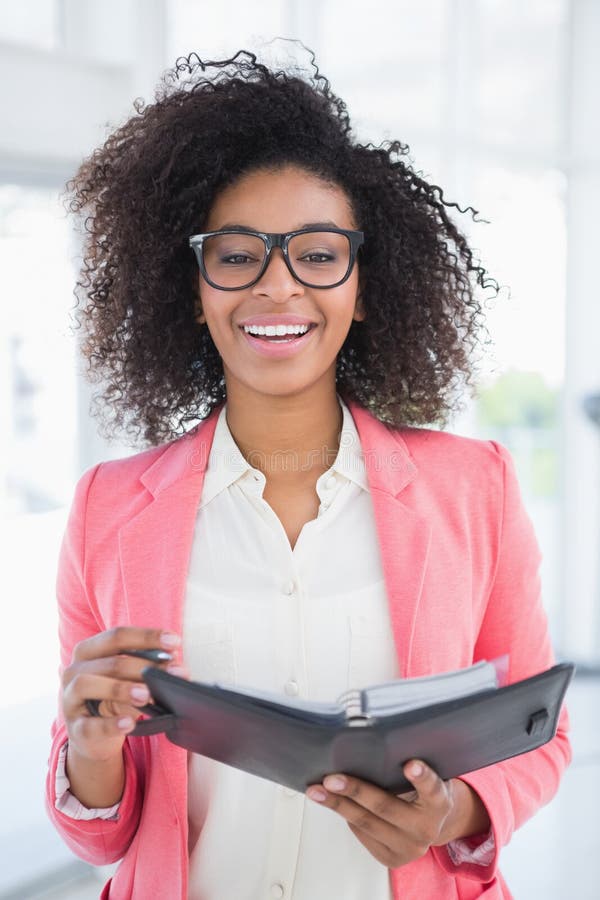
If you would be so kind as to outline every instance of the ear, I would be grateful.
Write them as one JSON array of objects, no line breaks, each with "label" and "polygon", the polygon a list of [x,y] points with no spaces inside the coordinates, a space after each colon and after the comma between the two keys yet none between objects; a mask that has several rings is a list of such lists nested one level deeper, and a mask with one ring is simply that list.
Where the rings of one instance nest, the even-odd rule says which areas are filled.
[{"label": "ear", "polygon": [[361,292],[359,290],[356,300],[355,304],[355,308],[353,316],[353,321],[363,321],[366,317],[366,310],[365,310]]},{"label": "ear", "polygon": [[204,314],[202,310],[201,300],[198,297],[196,304],[195,317],[194,315],[195,320],[199,325],[206,324],[206,319]]}]

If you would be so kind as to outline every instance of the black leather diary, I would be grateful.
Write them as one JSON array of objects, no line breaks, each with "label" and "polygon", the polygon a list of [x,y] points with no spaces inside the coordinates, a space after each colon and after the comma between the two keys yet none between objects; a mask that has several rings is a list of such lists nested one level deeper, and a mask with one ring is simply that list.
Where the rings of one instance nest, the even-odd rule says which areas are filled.
[{"label": "black leather diary", "polygon": [[522,681],[399,712],[369,711],[368,691],[351,691],[322,711],[303,708],[247,692],[179,678],[154,667],[146,667],[143,676],[155,703],[143,709],[151,717],[138,720],[133,736],[164,732],[171,743],[302,792],[331,772],[353,775],[399,794],[413,788],[402,774],[402,765],[411,758],[421,758],[445,780],[532,750],[548,742],[555,735],[562,702],[575,668],[572,663],[562,662]]}]

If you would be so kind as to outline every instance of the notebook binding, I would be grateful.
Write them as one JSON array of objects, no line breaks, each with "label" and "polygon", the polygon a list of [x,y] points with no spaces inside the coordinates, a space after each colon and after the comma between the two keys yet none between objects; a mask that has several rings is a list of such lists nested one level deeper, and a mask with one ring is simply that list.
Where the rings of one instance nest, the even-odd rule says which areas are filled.
[{"label": "notebook binding", "polygon": [[343,694],[339,699],[342,704],[345,708],[346,720],[358,719],[366,719],[367,717],[363,710],[362,695],[362,691],[357,689],[353,690],[350,690]]}]

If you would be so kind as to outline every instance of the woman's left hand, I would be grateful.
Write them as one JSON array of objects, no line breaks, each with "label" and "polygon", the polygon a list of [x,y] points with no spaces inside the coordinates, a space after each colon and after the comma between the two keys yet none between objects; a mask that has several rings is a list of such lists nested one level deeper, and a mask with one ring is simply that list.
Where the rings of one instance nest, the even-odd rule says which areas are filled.
[{"label": "woman's left hand", "polygon": [[377,860],[389,868],[397,868],[424,855],[431,846],[440,846],[460,836],[489,828],[489,819],[480,798],[466,783],[454,778],[444,782],[433,770],[420,760],[412,760],[404,765],[404,775],[414,786],[415,790],[409,793],[395,795],[368,782],[346,775],[328,775],[321,785],[312,785],[306,790],[309,797],[342,816],[358,839]]}]

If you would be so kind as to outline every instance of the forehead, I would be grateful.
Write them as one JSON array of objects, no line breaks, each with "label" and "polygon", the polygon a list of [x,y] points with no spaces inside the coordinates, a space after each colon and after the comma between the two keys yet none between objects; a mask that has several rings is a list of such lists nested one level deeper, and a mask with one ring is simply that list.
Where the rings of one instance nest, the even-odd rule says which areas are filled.
[{"label": "forehead", "polygon": [[289,231],[301,227],[308,222],[329,221],[338,227],[349,228],[355,227],[349,200],[343,189],[299,168],[289,166],[282,169],[254,171],[245,175],[221,191],[214,200],[207,223],[207,230],[215,230],[233,223],[263,231]]}]

